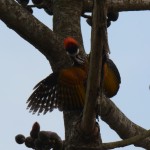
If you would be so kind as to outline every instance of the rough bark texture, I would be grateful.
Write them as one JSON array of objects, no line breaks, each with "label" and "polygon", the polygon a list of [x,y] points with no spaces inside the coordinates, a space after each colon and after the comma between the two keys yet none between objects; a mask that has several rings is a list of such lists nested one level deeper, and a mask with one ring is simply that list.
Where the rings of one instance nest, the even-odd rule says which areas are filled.
[{"label": "rough bark texture", "polygon": [[[83,11],[87,12],[92,10],[92,0],[87,0],[82,1],[72,0],[58,0],[54,1],[53,7],[54,19],[53,18],[54,24],[54,32],[44,25],[24,9],[20,6],[13,0],[0,0],[0,18],[8,27],[12,29],[22,37],[38,49],[41,53],[45,55],[51,65],[53,70],[56,70],[69,65],[70,63],[69,59],[64,52],[62,39],[67,36],[72,36],[80,42],[82,49],[84,49],[83,44],[80,25],[80,16]],[[141,133],[146,130],[135,124],[128,119],[115,105],[111,100],[104,98],[102,104],[101,110],[99,113],[104,121],[114,130],[118,133],[120,137],[124,139]],[[107,0],[107,4],[109,9],[122,11],[141,10],[150,10],[150,0],[136,0],[138,1],[132,0]],[[72,142],[72,137],[76,128],[74,128],[77,121],[78,123],[78,117],[80,116],[80,112],[64,112],[65,134],[66,139]],[[135,144],[135,146],[139,146],[146,149],[150,149],[150,138],[148,138]],[[99,145],[98,141],[95,145]],[[83,8],[84,2],[85,4]],[[83,138],[79,139],[82,140]]]},{"label": "rough bark texture", "polygon": [[[141,10],[139,11],[146,10],[150,10],[150,0],[107,0],[108,10],[109,12],[109,10],[114,11],[112,10],[119,11],[136,11]],[[85,7],[83,8],[84,12],[91,12],[93,7],[93,0],[84,0],[85,5],[84,5]]]},{"label": "rough bark texture", "polygon": [[0,13],[1,19],[8,27],[12,29],[31,44],[37,48],[41,53],[45,55],[48,60],[51,64],[53,70],[59,69],[63,67],[65,63],[66,65],[68,64],[67,61],[68,61],[66,53],[62,52],[64,51],[63,48],[63,38],[59,35],[60,36],[57,35],[51,30],[32,15],[25,9],[18,4],[12,0],[7,1],[5,0],[0,0]]},{"label": "rough bark texture", "polygon": [[[90,62],[90,66],[88,75],[87,88],[86,93],[85,104],[83,113],[82,124],[83,131],[89,134],[91,134],[93,129],[94,129],[94,125],[96,116],[96,112],[95,110],[97,102],[98,92],[100,89],[102,92],[100,85],[102,78],[102,63],[103,59],[102,55],[104,54],[104,47],[106,42],[107,44],[106,36],[107,36],[106,32],[107,28],[107,13],[106,2],[105,0],[97,1],[95,0],[94,3],[94,7],[92,17],[92,26],[91,43]],[[100,69],[95,69],[95,68],[99,68]]]},{"label": "rough bark texture", "polygon": [[75,38],[80,44],[81,47],[79,48],[83,51],[84,51],[83,44],[82,35],[81,33],[80,18],[82,11],[83,4],[82,1],[78,1],[72,0],[73,1],[67,0],[56,0],[58,1],[54,1],[53,8],[53,28],[54,32],[58,34],[64,38],[65,37],[71,36]]},{"label": "rough bark texture", "polygon": [[[100,115],[102,120],[106,122],[113,130],[117,132],[117,133],[122,139],[126,139],[133,136],[144,133],[146,130],[143,128],[137,125],[131,121],[121,112],[119,108],[117,108],[113,102],[111,100],[104,97],[102,100],[102,106],[100,112],[99,110],[99,115]],[[150,149],[150,138],[147,138],[139,142],[134,144],[136,146],[142,147],[146,149]]]}]

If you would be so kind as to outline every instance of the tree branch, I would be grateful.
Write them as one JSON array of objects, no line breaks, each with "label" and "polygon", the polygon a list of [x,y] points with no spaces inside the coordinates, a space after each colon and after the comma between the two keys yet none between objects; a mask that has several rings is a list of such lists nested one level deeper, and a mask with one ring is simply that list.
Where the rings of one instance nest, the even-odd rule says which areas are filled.
[{"label": "tree branch", "polygon": [[123,147],[134,144],[150,136],[150,130],[146,131],[142,134],[129,138],[121,141],[112,142],[108,143],[103,143],[103,148],[107,150],[107,149],[111,149]]},{"label": "tree branch", "polygon": [[[150,0],[135,0],[137,1],[133,0],[107,0],[107,2],[108,10],[121,11],[135,11],[150,10]],[[83,12],[92,12],[93,4],[93,0],[84,0],[84,3]]]},{"label": "tree branch", "polygon": [[82,8],[82,1],[70,0],[56,0],[58,1],[54,1],[53,6],[53,28],[54,32],[60,35],[65,38],[66,37],[70,36],[76,39],[79,43],[81,47],[80,46],[80,50],[84,52],[83,41],[82,37],[80,19]]},{"label": "tree branch", "polygon": [[34,46],[35,47],[43,54],[46,56],[46,57],[50,62],[52,66],[53,70],[55,70],[62,67],[65,63],[66,65],[68,60],[66,54],[67,53],[61,52],[63,51],[62,46],[63,48],[63,39],[59,36],[58,36],[51,30],[37,19],[32,15],[25,9],[19,5],[13,0],[5,1],[7,0],[0,0],[0,17],[1,19],[8,27],[12,29],[24,39]]},{"label": "tree branch", "polygon": [[[145,133],[146,130],[143,128],[137,125],[128,119],[116,106],[110,99],[103,97],[102,101],[101,102],[101,110],[99,110],[99,115],[100,115],[102,120],[106,122],[110,127],[111,128],[115,131],[116,131],[119,136],[123,139],[125,139],[138,135]],[[150,138],[147,138],[134,144],[135,146],[142,147],[146,149],[150,149]]]},{"label": "tree branch", "polygon": [[[127,146],[131,145],[140,141],[148,137],[149,135],[150,137],[150,130],[145,131],[143,134],[141,134],[124,140],[113,142],[106,143],[102,143],[103,150],[113,149]],[[102,148],[100,147],[96,146],[98,147],[92,147],[87,149],[97,150],[99,150]],[[83,149],[84,150],[88,148],[85,146],[80,146],[79,149]],[[74,147],[77,148],[77,146],[72,146],[73,149]]]},{"label": "tree branch", "polygon": [[83,116],[81,124],[81,126],[83,130],[86,134],[91,134],[94,129],[95,123],[96,113],[95,111],[98,94],[99,88],[100,88],[102,65],[102,54],[104,49],[105,41],[105,30],[107,29],[106,24],[106,5],[105,0],[100,0],[102,1],[96,0],[98,1],[94,1],[93,18],[92,25],[93,23],[92,30],[92,41],[91,50],[90,64],[88,76],[88,83],[86,93],[85,103],[84,107]]},{"label": "tree branch", "polygon": [[[63,53],[62,48],[63,47],[62,42],[62,38],[61,38],[52,32],[49,28],[44,25],[39,21],[23,8],[16,3],[12,0],[6,1],[8,0],[0,0],[0,18],[5,24],[16,32],[22,37],[34,46],[43,54],[44,54],[51,63],[54,70],[57,68],[59,68],[68,62],[67,56]],[[121,138],[125,139],[135,135],[143,133],[146,130],[140,127],[129,120],[109,99],[105,100],[103,98],[102,103],[102,110],[100,113],[102,117],[103,120],[110,125],[110,127],[114,130],[119,134]],[[141,3],[139,7],[139,3],[135,6],[130,4],[128,9],[123,3],[126,2],[126,6],[130,1],[130,3],[134,1],[133,0],[127,1],[120,1],[118,0],[119,4],[118,9],[116,6],[116,2],[115,4],[111,4],[112,9],[120,10],[122,9],[126,11],[131,10],[149,10],[150,8],[150,0],[142,0],[140,1],[144,3]],[[73,10],[72,8],[71,8],[74,13],[74,14],[72,18],[76,15],[77,12],[77,17],[78,19],[71,19],[68,26],[71,25],[71,28],[68,29],[71,36],[78,37],[80,37],[80,41],[82,41],[81,33],[82,32],[75,30],[79,28],[75,28],[73,27],[75,26],[70,23],[72,21],[75,25],[77,21],[79,26],[80,26],[79,21],[80,23],[78,12]],[[146,138],[145,140],[141,141],[137,144],[135,144],[135,146],[139,146],[148,149],[150,149],[150,138]],[[67,9],[64,16],[63,15],[64,19],[69,18],[69,13],[68,11],[68,16],[65,18],[65,15],[67,15]],[[89,8],[92,9],[92,5],[90,5]],[[57,28],[60,32],[61,34],[61,28],[59,29]],[[55,24],[57,24],[57,20],[55,20]],[[73,28],[73,34],[71,31]],[[63,34],[64,36],[65,34],[66,30]],[[69,118],[72,118],[71,114]],[[66,126],[67,129],[70,126]],[[111,2],[110,0],[107,2]],[[65,21],[64,24],[65,25],[66,22]],[[117,122],[116,126],[116,123],[113,122]],[[71,6],[74,7],[74,5]],[[65,11],[65,6],[64,9]],[[78,8],[80,7],[75,7]]]}]

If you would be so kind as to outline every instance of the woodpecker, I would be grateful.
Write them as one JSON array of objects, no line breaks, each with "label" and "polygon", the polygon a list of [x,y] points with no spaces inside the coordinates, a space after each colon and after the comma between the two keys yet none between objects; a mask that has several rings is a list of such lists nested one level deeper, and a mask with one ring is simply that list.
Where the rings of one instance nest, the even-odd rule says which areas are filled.
[{"label": "woodpecker", "polygon": [[[54,108],[58,108],[61,111],[70,110],[82,110],[84,106],[85,97],[86,89],[86,85],[88,74],[89,63],[87,58],[83,56],[80,55],[79,44],[76,40],[70,37],[64,39],[64,47],[66,51],[66,52],[70,57],[73,63],[70,67],[54,72],[47,77],[36,85],[34,89],[35,90],[32,94],[27,101],[28,105],[27,107],[33,114],[37,112],[39,114],[43,112],[44,114],[48,112],[49,111],[51,112]],[[104,63],[103,68],[103,85],[104,93],[107,97],[111,97],[115,95],[118,91],[120,83],[120,75],[117,68],[113,62],[113,61],[108,58],[107,58]]]},{"label": "woodpecker", "polygon": [[26,108],[29,108],[31,112],[35,113],[38,111],[39,115],[42,111],[45,115],[49,110],[51,112],[54,108],[58,108],[60,110],[80,110],[82,109],[84,105],[85,91],[85,86],[87,79],[87,69],[85,61],[85,58],[83,58],[78,55],[79,53],[79,45],[77,41],[72,38],[66,38],[64,41],[64,47],[67,53],[71,58],[73,62],[71,67],[64,69],[59,70],[61,71],[54,72],[51,74],[46,78],[40,82],[35,86],[35,90],[31,96],[29,98],[27,102],[28,103],[28,107]]}]

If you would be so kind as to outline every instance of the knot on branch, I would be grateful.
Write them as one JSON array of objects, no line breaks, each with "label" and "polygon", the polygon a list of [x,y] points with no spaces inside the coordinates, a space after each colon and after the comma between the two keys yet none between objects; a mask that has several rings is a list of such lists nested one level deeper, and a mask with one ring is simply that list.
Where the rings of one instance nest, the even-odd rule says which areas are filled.
[{"label": "knot on branch", "polygon": [[39,149],[45,150],[49,150],[53,148],[53,150],[62,150],[63,148],[63,142],[59,136],[58,137],[57,133],[49,131],[40,131],[40,125],[36,122],[35,122],[32,127],[30,134],[31,135],[27,137],[23,136],[25,135],[19,134],[15,137],[15,139],[18,144],[23,144],[23,143],[27,146],[25,147],[31,148],[37,150],[41,150]]}]

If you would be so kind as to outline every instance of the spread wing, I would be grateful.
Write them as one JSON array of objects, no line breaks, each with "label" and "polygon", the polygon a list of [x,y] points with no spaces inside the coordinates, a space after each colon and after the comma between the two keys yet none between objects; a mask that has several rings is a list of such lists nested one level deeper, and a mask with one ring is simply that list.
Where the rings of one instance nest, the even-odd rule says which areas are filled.
[{"label": "spread wing", "polygon": [[85,84],[87,76],[86,77],[86,72],[79,68],[73,67],[68,69],[64,69],[59,72],[55,73],[53,73],[46,78],[40,82],[35,86],[35,90],[32,94],[27,101],[28,105],[27,107],[33,114],[37,112],[39,114],[43,112],[44,114],[48,112],[49,110],[50,112],[55,108],[57,108],[62,111],[63,110],[80,110],[82,109],[84,105],[85,93]]},{"label": "spread wing", "polygon": [[48,76],[48,77],[41,81],[34,87],[35,91],[32,94],[27,101],[28,104],[27,109],[31,110],[29,111],[34,113],[38,112],[38,114],[44,112],[44,114],[48,112],[49,111],[51,112],[53,109],[58,107],[57,94],[58,94],[57,89],[58,85],[57,84],[58,77],[58,73],[53,73]]}]

